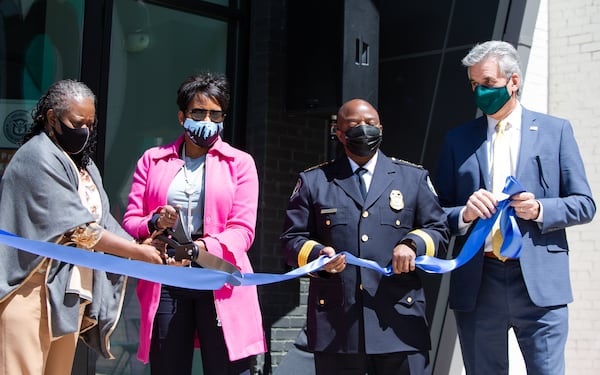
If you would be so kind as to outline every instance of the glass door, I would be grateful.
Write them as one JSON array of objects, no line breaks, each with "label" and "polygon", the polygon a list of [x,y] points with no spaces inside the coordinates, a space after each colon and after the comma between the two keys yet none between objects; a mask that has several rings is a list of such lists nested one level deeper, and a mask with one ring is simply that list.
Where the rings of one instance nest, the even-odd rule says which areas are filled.
[{"label": "glass door", "polygon": [[32,124],[31,111],[39,98],[54,81],[65,78],[79,79],[80,75],[82,29],[83,25],[83,0],[52,1],[36,0],[1,0],[0,5],[0,127],[0,177],[8,162],[18,147],[22,137]]},{"label": "glass door", "polygon": [[146,148],[173,141],[183,132],[177,120],[176,91],[180,83],[190,75],[205,71],[211,71],[225,74],[226,70],[228,38],[228,22],[142,2],[128,1],[116,1],[114,5],[111,44],[105,154],[105,184],[113,205],[113,215],[120,216],[127,203],[130,181],[137,160]]},{"label": "glass door", "polygon": [[[132,176],[137,160],[147,148],[172,142],[183,133],[177,118],[176,91],[181,82],[192,74],[208,71],[226,74],[232,46],[237,47],[237,42],[230,40],[231,27],[236,28],[236,19],[226,18],[228,1],[219,1],[212,4],[197,2],[196,9],[184,9],[164,6],[165,2],[121,1],[114,1],[113,6],[109,77],[107,103],[104,172],[104,182],[111,201],[113,215],[120,221],[126,205]],[[149,365],[144,365],[135,358],[139,339],[139,306],[135,293],[136,281],[130,277],[121,318],[116,330],[112,335],[111,344],[116,360],[97,359],[96,374],[149,374]],[[201,373],[200,356],[196,355],[194,373]]]}]

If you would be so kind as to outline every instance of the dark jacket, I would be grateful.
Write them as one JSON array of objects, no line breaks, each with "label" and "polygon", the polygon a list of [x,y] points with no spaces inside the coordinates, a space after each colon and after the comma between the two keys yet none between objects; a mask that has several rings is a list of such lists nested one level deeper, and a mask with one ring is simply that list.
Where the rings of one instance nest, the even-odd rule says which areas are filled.
[{"label": "dark jacket", "polygon": [[[364,202],[360,193],[356,176],[352,173],[348,159],[344,156],[331,163],[324,164],[301,173],[298,182],[290,199],[281,240],[288,264],[298,266],[298,256],[308,256],[308,261],[316,259],[324,246],[331,246],[338,252],[346,251],[362,258],[373,260],[383,267],[391,264],[393,248],[405,239],[415,241],[417,255],[434,255],[439,251],[445,252],[448,240],[448,232],[445,215],[429,182],[428,172],[421,167],[386,157],[380,150],[368,194]],[[344,271],[338,274],[321,273],[310,281],[307,318],[308,349],[312,351],[347,353],[363,353],[363,344],[367,354],[407,351],[424,351],[430,348],[429,330],[425,315],[425,297],[418,274],[414,272],[386,277],[372,270],[348,265]]]}]

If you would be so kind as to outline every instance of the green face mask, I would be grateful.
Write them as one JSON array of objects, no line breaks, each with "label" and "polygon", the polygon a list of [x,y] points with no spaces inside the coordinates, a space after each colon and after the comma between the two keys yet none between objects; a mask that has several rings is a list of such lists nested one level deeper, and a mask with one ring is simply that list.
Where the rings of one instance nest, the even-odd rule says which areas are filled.
[{"label": "green face mask", "polygon": [[481,85],[478,85],[474,91],[475,101],[478,107],[487,115],[491,115],[497,112],[507,103],[511,96],[508,90],[507,86],[492,88]]}]

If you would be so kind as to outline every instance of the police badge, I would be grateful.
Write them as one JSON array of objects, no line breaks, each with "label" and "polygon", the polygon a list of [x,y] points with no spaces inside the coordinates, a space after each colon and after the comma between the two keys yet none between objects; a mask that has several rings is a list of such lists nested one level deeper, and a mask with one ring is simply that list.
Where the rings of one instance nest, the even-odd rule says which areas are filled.
[{"label": "police badge", "polygon": [[390,207],[395,210],[398,211],[404,208],[404,204],[403,197],[402,193],[398,190],[392,190],[390,193]]}]

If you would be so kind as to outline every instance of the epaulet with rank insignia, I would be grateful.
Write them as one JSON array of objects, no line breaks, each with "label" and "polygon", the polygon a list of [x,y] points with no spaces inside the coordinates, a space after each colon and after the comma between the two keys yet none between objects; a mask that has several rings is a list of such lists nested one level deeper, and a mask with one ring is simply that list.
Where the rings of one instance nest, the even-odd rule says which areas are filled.
[{"label": "epaulet with rank insignia", "polygon": [[395,158],[396,157],[391,157],[392,162],[396,163],[397,164],[402,164],[412,166],[418,168],[423,169],[425,168],[421,165],[417,164],[404,160]]},{"label": "epaulet with rank insignia", "polygon": [[326,165],[332,162],[333,161],[325,161],[325,162],[318,164],[314,166],[312,166],[304,170],[304,172],[308,172]]}]

